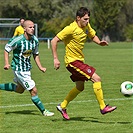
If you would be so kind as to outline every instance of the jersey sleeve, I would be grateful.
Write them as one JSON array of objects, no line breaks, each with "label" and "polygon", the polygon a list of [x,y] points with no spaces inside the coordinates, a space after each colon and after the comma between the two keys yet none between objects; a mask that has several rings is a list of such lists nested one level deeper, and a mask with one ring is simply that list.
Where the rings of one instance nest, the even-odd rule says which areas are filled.
[{"label": "jersey sleeve", "polygon": [[65,28],[56,35],[60,40],[65,40],[68,36],[72,34],[73,30],[72,27],[68,26],[65,27]]},{"label": "jersey sleeve", "polygon": [[33,50],[33,54],[36,55],[40,54],[39,53],[39,42],[38,38],[34,35],[35,36],[32,36],[35,42],[34,46],[35,44],[35,49]]},{"label": "jersey sleeve", "polygon": [[37,45],[34,50],[33,53],[34,55],[38,55],[39,53],[39,49],[38,51],[39,47],[38,45]]},{"label": "jersey sleeve", "polygon": [[17,45],[16,41],[13,41],[13,38],[9,40],[9,41],[5,46],[5,51],[10,52],[17,47]]},{"label": "jersey sleeve", "polygon": [[88,32],[89,30],[88,35],[91,39],[92,38],[96,35],[96,31],[92,28],[90,24],[88,24]]}]

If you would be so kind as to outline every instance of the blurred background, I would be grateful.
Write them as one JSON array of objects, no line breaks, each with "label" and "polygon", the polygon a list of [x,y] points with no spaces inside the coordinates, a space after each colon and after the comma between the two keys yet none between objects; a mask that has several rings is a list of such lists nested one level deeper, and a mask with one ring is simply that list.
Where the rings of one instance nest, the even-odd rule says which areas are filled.
[{"label": "blurred background", "polygon": [[[132,41],[133,39],[133,0],[79,0],[1,0],[0,9],[0,38],[11,37],[13,36],[14,28],[15,30],[15,25],[13,26],[9,25],[7,26],[3,26],[3,24],[18,24],[19,22],[19,18],[25,17],[23,18],[28,19],[29,19],[33,21],[33,22],[37,24],[37,34],[38,38],[51,38],[55,36],[58,32],[75,19],[76,10],[82,6],[88,7],[87,8],[91,11],[90,22],[92,27],[97,31],[97,35],[102,39],[106,39],[105,40],[114,42],[119,41]],[[6,21],[5,18],[9,18]],[[17,18],[12,20],[11,18]]]}]

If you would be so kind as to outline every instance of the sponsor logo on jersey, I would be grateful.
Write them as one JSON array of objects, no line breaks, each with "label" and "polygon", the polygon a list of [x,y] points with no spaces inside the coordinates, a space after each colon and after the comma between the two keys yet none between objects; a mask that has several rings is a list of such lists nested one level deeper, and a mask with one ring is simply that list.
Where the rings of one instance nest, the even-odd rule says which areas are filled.
[{"label": "sponsor logo on jersey", "polygon": [[32,50],[26,50],[23,54],[24,57],[28,57],[32,54]]}]

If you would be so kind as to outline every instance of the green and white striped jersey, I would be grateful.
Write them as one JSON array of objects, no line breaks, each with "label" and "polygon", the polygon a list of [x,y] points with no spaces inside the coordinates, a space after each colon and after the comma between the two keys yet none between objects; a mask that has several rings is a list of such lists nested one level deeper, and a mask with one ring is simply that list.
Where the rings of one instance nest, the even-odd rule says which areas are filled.
[{"label": "green and white striped jersey", "polygon": [[32,54],[39,54],[38,48],[39,46],[38,39],[33,35],[30,40],[27,40],[24,35],[23,33],[22,35],[19,35],[21,36],[11,38],[7,44],[5,45],[5,49],[8,53],[12,51],[13,51],[13,56],[11,66],[13,70],[18,71],[29,71],[32,67],[30,62],[30,58]]}]

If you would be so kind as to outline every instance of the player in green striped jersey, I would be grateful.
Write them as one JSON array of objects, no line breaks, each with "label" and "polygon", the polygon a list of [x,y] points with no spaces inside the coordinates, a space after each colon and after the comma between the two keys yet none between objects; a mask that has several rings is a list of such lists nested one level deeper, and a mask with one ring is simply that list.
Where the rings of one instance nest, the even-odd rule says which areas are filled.
[{"label": "player in green striped jersey", "polygon": [[31,75],[30,71],[31,67],[30,58],[33,53],[33,57],[40,71],[45,72],[46,70],[46,68],[42,66],[40,61],[38,48],[39,46],[38,40],[34,34],[34,24],[32,21],[28,20],[27,19],[24,23],[24,34],[21,35],[17,37],[14,37],[11,39],[9,41],[5,46],[4,56],[5,58],[5,64],[4,69],[7,70],[10,68],[9,59],[9,54],[12,50],[13,52],[13,56],[12,60],[11,67],[14,73],[14,82],[18,83],[17,84],[11,83],[0,84],[0,88],[1,90],[12,91],[19,93],[23,93],[26,89],[27,90],[30,92],[32,101],[34,103],[44,116],[53,116],[54,114],[54,113],[49,111],[46,109],[45,108],[37,94],[37,89],[35,85],[35,82],[31,79]]}]

